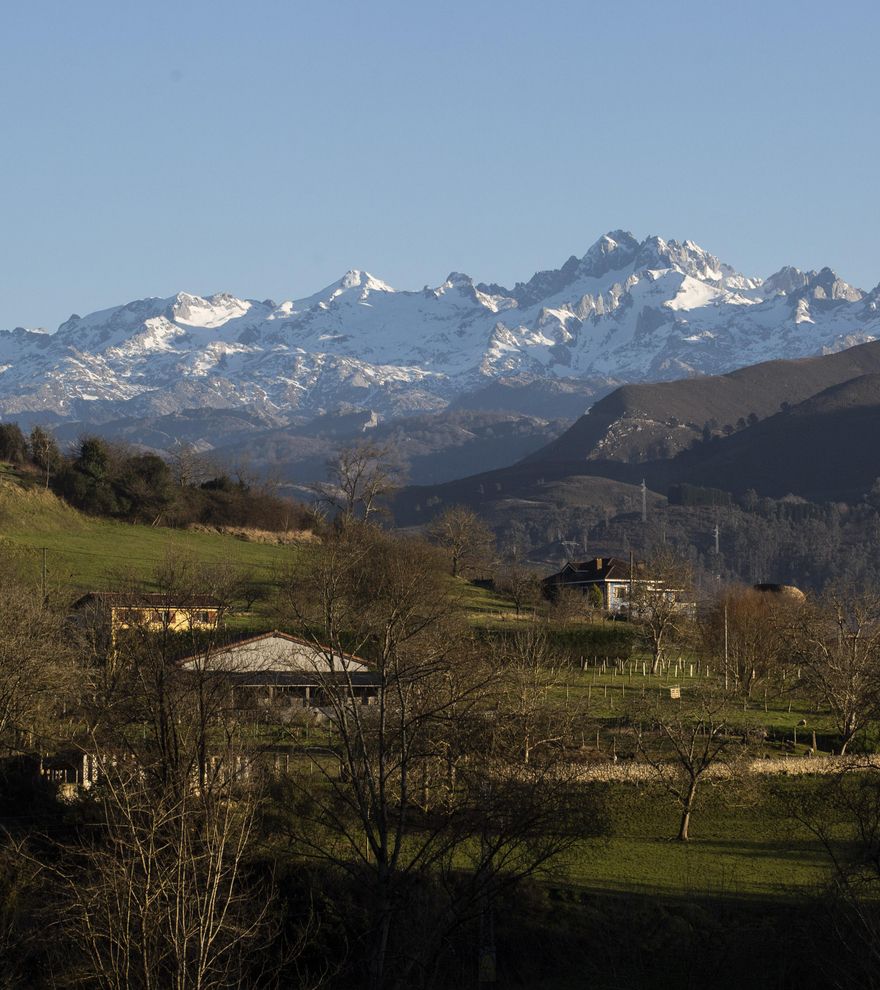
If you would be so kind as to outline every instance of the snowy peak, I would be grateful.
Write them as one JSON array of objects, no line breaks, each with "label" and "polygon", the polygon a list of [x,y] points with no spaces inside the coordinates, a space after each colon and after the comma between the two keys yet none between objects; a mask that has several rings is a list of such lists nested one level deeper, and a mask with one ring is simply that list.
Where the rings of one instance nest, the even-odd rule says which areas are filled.
[{"label": "snowy peak", "polygon": [[860,301],[865,295],[863,291],[848,284],[829,268],[825,267],[817,273],[810,272],[807,287],[813,300],[818,300],[856,302]]},{"label": "snowy peak", "polygon": [[[626,286],[628,281],[647,272],[671,270],[707,282],[722,284],[733,290],[752,290],[760,286],[760,280],[743,275],[689,239],[681,243],[653,235],[640,242],[629,231],[613,230],[601,236],[580,259],[573,255],[558,269],[537,272],[527,283],[517,283],[511,291],[499,285],[478,284],[480,291],[513,298],[522,309],[533,306],[548,298],[569,295],[570,301],[576,302],[578,296],[591,295],[598,307],[597,297],[616,293],[616,286]],[[607,301],[599,308],[607,309]]]},{"label": "snowy peak", "polygon": [[827,268],[812,272],[786,267],[763,281],[740,273],[694,242],[667,240],[653,234],[641,241],[625,230],[604,233],[582,256],[572,255],[558,268],[541,271],[510,289],[454,271],[434,289],[398,290],[365,270],[353,269],[313,296],[279,303],[242,298],[226,292],[205,296],[181,292],[169,298],[149,297],[80,317],[74,313],[54,335],[17,330],[0,334],[0,416],[27,410],[50,410],[63,417],[139,415],[200,407],[244,409],[275,422],[338,408],[375,410],[383,416],[442,409],[464,394],[494,382],[595,379],[641,382],[725,371],[764,360],[833,351],[880,337],[880,286],[867,296]]},{"label": "snowy peak", "polygon": [[301,312],[317,307],[325,309],[334,301],[345,302],[365,301],[374,293],[395,293],[395,288],[365,271],[353,269],[345,273],[343,277],[313,295],[289,304],[282,304],[292,311]]},{"label": "snowy peak", "polygon": [[248,312],[253,304],[248,301],[240,300],[228,293],[221,293],[205,298],[183,292],[178,293],[169,309],[169,318],[176,323],[192,327],[213,328],[222,326],[230,320],[242,317]]},{"label": "snowy peak", "polygon": [[619,271],[630,265],[636,257],[642,247],[629,231],[615,230],[607,233],[598,239],[581,259],[580,273],[597,279],[610,271]]},{"label": "snowy peak", "polygon": [[844,281],[831,268],[825,267],[818,272],[812,271],[805,272],[790,266],[786,266],[778,272],[768,277],[763,284],[764,295],[786,295],[794,301],[803,299],[821,301],[836,301],[857,302],[866,297],[866,293]]},{"label": "snowy peak", "polygon": [[331,295],[342,293],[347,290],[360,289],[362,294],[373,292],[395,292],[394,288],[388,284],[365,271],[355,270],[350,270],[340,279]]},{"label": "snowy peak", "polygon": [[766,296],[794,294],[808,284],[809,274],[791,266],[785,266],[764,280],[762,287]]},{"label": "snowy peak", "polygon": [[444,283],[444,286],[454,286],[468,288],[473,286],[473,279],[468,275],[458,272],[451,272],[447,277]]},{"label": "snowy peak", "polygon": [[634,270],[671,269],[692,277],[711,282],[721,282],[724,278],[739,275],[735,270],[690,240],[680,243],[674,240],[667,243],[662,238],[654,236],[646,239],[640,246],[634,262]]}]

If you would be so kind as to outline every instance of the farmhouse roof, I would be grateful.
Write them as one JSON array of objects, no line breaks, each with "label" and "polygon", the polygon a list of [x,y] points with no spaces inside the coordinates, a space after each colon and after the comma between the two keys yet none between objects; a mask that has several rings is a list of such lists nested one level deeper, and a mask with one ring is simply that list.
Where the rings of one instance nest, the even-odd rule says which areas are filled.
[{"label": "farmhouse roof", "polygon": [[194,655],[179,660],[178,665],[185,670],[209,670],[216,673],[247,674],[249,678],[256,676],[270,681],[278,675],[293,675],[317,678],[328,675],[372,675],[364,661],[356,656],[340,653],[329,648],[276,630],[236,641],[204,655]]},{"label": "farmhouse roof", "polygon": [[93,592],[86,594],[73,603],[73,608],[78,609],[91,605],[111,607],[147,608],[160,609],[215,609],[221,606],[220,601],[212,595],[184,593],[176,594],[168,592],[158,593],[126,592]]},{"label": "farmhouse roof", "polygon": [[[611,580],[630,580],[630,563],[622,558],[611,556],[609,557],[595,557],[580,562],[570,561],[558,572],[546,578],[546,582],[553,583],[564,581],[589,582],[601,582]],[[644,573],[644,564],[635,564],[634,571],[641,577]]]}]

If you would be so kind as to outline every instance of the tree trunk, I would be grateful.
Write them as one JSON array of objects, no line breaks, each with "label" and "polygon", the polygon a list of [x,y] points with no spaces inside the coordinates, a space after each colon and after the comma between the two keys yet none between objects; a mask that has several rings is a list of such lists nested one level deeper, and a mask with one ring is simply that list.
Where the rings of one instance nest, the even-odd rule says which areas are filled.
[{"label": "tree trunk", "polygon": [[841,745],[840,756],[845,755],[847,747],[854,737],[857,731],[857,726],[854,726],[851,718],[844,719],[844,726],[841,735]]},{"label": "tree trunk", "polygon": [[689,841],[689,823],[691,812],[693,807],[697,783],[696,779],[693,779],[689,785],[688,791],[683,804],[683,811],[677,840],[685,842]]},{"label": "tree trunk", "polygon": [[658,671],[662,657],[662,652],[659,648],[655,646],[653,653],[650,671],[651,675],[656,675]]},{"label": "tree trunk", "polygon": [[385,983],[385,964],[392,919],[392,911],[388,898],[383,895],[380,899],[378,924],[376,928],[370,961],[369,984],[370,990],[381,990]]}]

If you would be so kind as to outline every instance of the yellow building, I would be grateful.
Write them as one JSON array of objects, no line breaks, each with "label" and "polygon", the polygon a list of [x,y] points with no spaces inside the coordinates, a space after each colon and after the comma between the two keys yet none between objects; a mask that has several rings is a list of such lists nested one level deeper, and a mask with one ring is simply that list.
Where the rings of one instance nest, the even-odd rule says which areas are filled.
[{"label": "yellow building", "polygon": [[88,624],[98,634],[106,638],[109,650],[115,648],[118,635],[127,630],[141,630],[149,632],[186,632],[215,629],[220,622],[223,612],[221,604],[213,596],[188,594],[178,595],[166,593],[91,592],[78,599],[72,606],[74,614]]}]

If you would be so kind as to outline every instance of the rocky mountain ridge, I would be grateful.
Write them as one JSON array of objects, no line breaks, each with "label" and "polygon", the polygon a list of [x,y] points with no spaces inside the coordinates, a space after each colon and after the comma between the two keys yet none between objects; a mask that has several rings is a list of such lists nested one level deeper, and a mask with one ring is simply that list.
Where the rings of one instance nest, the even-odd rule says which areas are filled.
[{"label": "rocky mountain ridge", "polygon": [[[440,411],[500,382],[507,397],[538,382],[568,382],[583,394],[584,408],[616,383],[653,381],[724,372],[760,361],[832,352],[880,337],[880,287],[869,293],[847,284],[829,269],[807,273],[788,267],[764,280],[743,275],[691,241],[678,242],[614,231],[602,236],[584,255],[508,289],[453,272],[439,287],[400,292],[367,272],[353,270],[318,294],[285,303],[239,299],[227,293],[142,299],[81,317],[73,314],[54,334],[17,329],[0,333],[0,416],[99,424],[123,417],[169,415],[193,409],[243,409],[273,428],[335,411],[375,410],[382,419]],[[550,388],[546,409],[529,410],[555,419]]]}]

